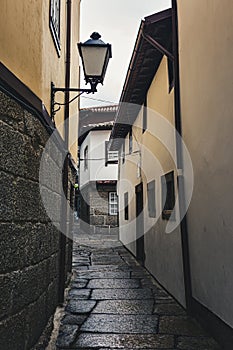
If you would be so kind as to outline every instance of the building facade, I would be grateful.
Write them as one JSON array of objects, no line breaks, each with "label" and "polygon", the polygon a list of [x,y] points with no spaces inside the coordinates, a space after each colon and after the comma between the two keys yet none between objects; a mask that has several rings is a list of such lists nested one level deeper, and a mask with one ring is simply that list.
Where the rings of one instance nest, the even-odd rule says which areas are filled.
[{"label": "building facade", "polygon": [[[231,132],[233,128],[232,119],[233,106],[232,102],[233,78],[232,62],[233,58],[233,47],[229,44],[233,39],[233,23],[231,14],[233,10],[233,3],[229,0],[208,2],[195,1],[195,3],[177,0],[178,31],[179,47],[180,109],[183,139],[189,150],[192,160],[195,180],[192,198],[187,214],[187,231],[189,247],[190,281],[192,308],[200,317],[204,315],[207,319],[210,330],[218,336],[227,349],[232,348],[233,338],[233,306],[230,299],[233,292],[233,273],[232,269],[233,259],[232,253],[233,245],[232,229],[233,221],[231,213],[232,183],[231,184],[233,170],[232,157],[232,141]],[[201,11],[197,12],[200,5]],[[184,190],[187,190],[187,182]]]},{"label": "building facade", "polygon": [[[113,141],[113,149],[122,143],[119,170],[118,192],[119,196],[119,235],[121,240],[158,280],[181,304],[185,305],[181,239],[180,227],[176,228],[172,234],[166,234],[166,227],[171,214],[165,214],[163,199],[165,195],[163,187],[163,180],[171,181],[171,190],[175,199],[177,195],[177,173],[175,147],[174,92],[172,75],[169,71],[170,66],[169,57],[155,49],[143,36],[147,35],[152,39],[157,37],[165,49],[172,54],[171,46],[172,30],[172,13],[170,9],[161,13],[145,18],[140,27],[134,50],[139,53],[132,57],[121,99],[122,106],[117,115],[116,124],[112,133]],[[164,127],[168,129],[169,137],[165,135],[166,139],[159,138],[158,131]],[[165,209],[172,211],[173,207]],[[166,145],[171,151],[170,155]],[[177,209],[175,215],[179,215]],[[120,127],[123,122],[124,128]]]},{"label": "building facade", "polygon": [[[35,346],[45,347],[47,337],[52,328],[53,314],[57,305],[63,301],[65,283],[71,270],[72,241],[61,233],[62,228],[67,232],[72,230],[71,212],[68,207],[73,207],[74,185],[76,173],[77,153],[78,106],[76,101],[70,106],[70,110],[61,108],[53,119],[50,112],[51,98],[51,81],[58,87],[79,86],[79,64],[77,46],[79,39],[79,23],[80,1],[59,1],[55,0],[45,1],[14,1],[2,0],[1,4],[0,25],[0,94],[1,136],[1,232],[1,283],[0,292],[1,298],[0,329],[1,347],[5,349],[30,349]],[[62,184],[62,162],[65,157],[67,164],[67,172]],[[48,199],[50,212],[46,211],[42,199],[46,195]],[[64,102],[64,95],[56,93],[56,102]],[[64,125],[65,114],[69,116],[70,122]],[[49,152],[47,145],[52,134],[53,136]],[[66,186],[66,196],[70,205],[64,199],[63,190]],[[67,57],[70,57],[70,68],[67,68]],[[42,157],[47,161],[41,165]],[[66,41],[70,41],[70,49]]]},{"label": "building facade", "polygon": [[80,201],[80,215],[81,227],[85,232],[113,234],[118,232],[118,199],[116,191],[118,171],[118,152],[112,152],[108,151],[108,142],[115,116],[116,106],[109,106],[105,107],[98,107],[81,111],[80,116],[79,150],[80,152],[79,175]]},{"label": "building facade", "polygon": [[110,149],[121,151],[118,182],[120,239],[138,259],[173,296],[215,336],[225,349],[231,349],[233,338],[232,324],[233,312],[229,298],[233,291],[232,260],[232,229],[233,225],[230,214],[231,182],[232,159],[231,154],[232,104],[231,100],[232,88],[232,69],[231,65],[233,52],[229,43],[233,36],[231,12],[233,4],[229,1],[196,2],[173,0],[172,9],[147,17],[141,24],[120,101],[115,124],[110,139]]}]

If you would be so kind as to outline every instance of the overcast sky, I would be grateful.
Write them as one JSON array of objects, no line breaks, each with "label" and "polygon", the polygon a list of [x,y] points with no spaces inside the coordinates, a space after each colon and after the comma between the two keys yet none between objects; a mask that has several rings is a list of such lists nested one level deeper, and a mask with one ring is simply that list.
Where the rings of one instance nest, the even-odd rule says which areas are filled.
[{"label": "overcast sky", "polygon": [[[92,32],[96,31],[100,33],[104,42],[112,44],[112,53],[113,57],[110,61],[103,86],[97,85],[98,92],[93,95],[83,95],[89,98],[81,97],[81,108],[100,105],[102,106],[118,102],[121,94],[127,70],[130,60],[138,31],[141,21],[144,17],[171,7],[171,0],[85,0],[81,0],[81,32],[80,41],[84,42],[89,38]],[[85,83],[82,75],[80,85],[83,87]],[[104,102],[89,99],[90,97],[96,99],[104,100]]]}]

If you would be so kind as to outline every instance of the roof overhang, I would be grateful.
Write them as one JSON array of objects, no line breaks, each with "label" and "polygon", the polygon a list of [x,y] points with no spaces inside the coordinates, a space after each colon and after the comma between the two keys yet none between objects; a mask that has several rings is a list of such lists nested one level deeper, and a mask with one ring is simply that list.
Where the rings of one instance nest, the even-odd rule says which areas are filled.
[{"label": "roof overhang", "polygon": [[172,9],[168,9],[145,18],[141,23],[133,52],[127,73],[118,108],[113,129],[110,138],[110,146],[111,150],[118,150],[121,146],[123,140],[126,136],[137,117],[142,105],[144,104],[148,90],[157,71],[161,62],[163,56],[165,55],[172,59],[173,55],[172,42]]},{"label": "roof overhang", "polygon": [[111,106],[103,106],[93,107],[82,109],[80,110],[79,117],[80,117],[79,124],[79,132],[78,143],[80,147],[81,145],[89,133],[91,131],[95,131],[112,130],[117,109],[117,105],[113,105]]}]

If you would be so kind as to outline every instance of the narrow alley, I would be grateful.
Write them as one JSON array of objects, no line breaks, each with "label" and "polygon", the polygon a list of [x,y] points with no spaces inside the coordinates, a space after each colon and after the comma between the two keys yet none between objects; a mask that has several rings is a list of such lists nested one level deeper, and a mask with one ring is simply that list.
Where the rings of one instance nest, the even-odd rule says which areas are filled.
[{"label": "narrow alley", "polygon": [[161,288],[146,270],[140,266],[131,254],[121,245],[116,236],[87,235],[78,233],[74,242],[73,265],[73,276],[67,298],[67,303],[65,309],[65,314],[62,319],[56,345],[58,350],[71,349],[156,349],[216,350],[221,348],[205,332],[197,323],[188,316],[184,310],[165,290]]}]

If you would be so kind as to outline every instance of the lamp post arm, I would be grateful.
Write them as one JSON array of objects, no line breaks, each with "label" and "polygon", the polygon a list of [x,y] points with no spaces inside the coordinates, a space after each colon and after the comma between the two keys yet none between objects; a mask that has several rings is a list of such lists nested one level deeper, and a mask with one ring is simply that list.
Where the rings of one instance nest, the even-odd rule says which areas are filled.
[{"label": "lamp post arm", "polygon": [[[64,106],[70,103],[80,96],[82,93],[86,93],[88,94],[97,92],[96,85],[97,84],[91,84],[91,88],[87,89],[79,88],[59,88],[55,87],[54,83],[52,81],[51,86],[51,117],[53,121],[56,113],[60,108],[56,110],[55,111],[55,106],[58,105],[64,105]],[[63,93],[70,92],[80,92],[80,94],[74,98],[69,101],[64,103],[65,104],[59,103],[58,104],[55,100],[55,96],[56,92],[65,92]]]},{"label": "lamp post arm", "polygon": [[73,92],[78,92],[89,93],[93,93],[97,91],[97,90],[92,88],[88,89],[76,88],[55,88],[54,86],[53,91],[54,93],[59,92],[68,92],[66,91]]}]

